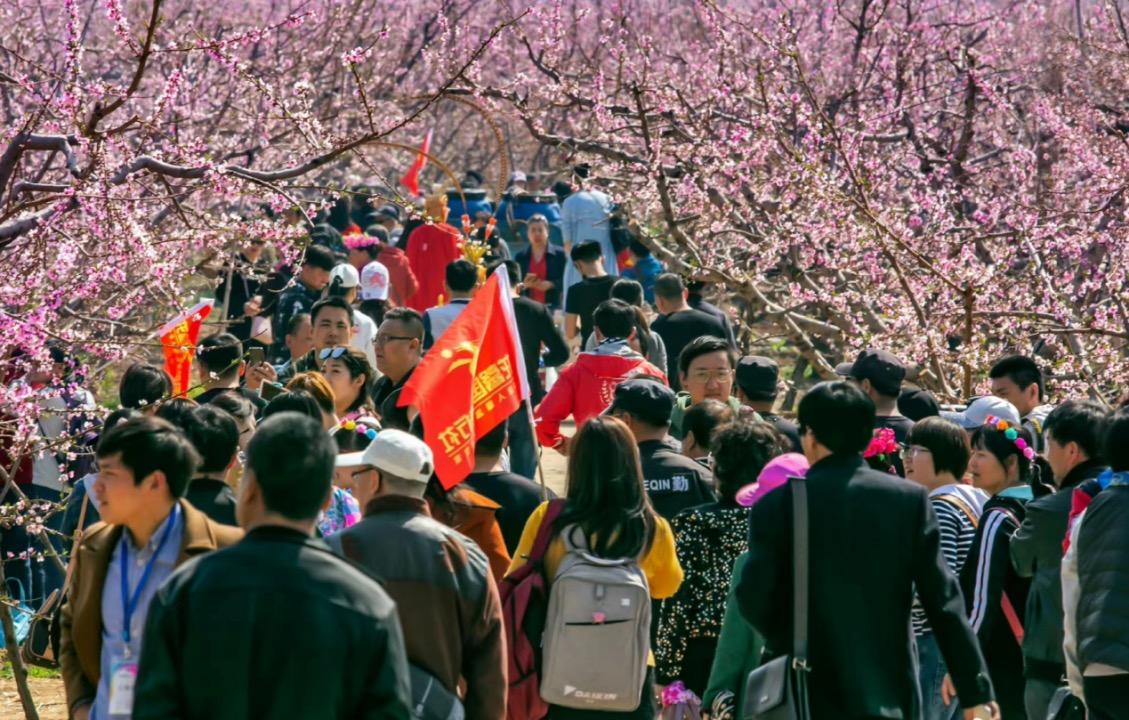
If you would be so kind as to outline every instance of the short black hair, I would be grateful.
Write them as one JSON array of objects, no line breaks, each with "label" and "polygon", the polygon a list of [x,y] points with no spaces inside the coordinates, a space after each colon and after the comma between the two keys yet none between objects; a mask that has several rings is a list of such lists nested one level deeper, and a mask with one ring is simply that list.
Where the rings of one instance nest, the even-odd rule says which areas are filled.
[{"label": "short black hair", "polygon": [[172,394],[173,387],[172,380],[164,369],[150,363],[134,363],[127,368],[121,379],[119,386],[119,399],[122,407],[136,409],[154,405]]},{"label": "short black hair", "polygon": [[478,281],[478,268],[468,260],[460,258],[449,263],[445,270],[445,280],[448,287],[454,292],[468,292],[473,290]]},{"label": "short black hair", "polygon": [[212,405],[225,411],[238,421],[250,418],[255,413],[255,408],[249,399],[245,397],[237,390],[229,390],[218,394],[211,399],[207,404]]},{"label": "short black hair", "polygon": [[173,397],[160,403],[154,415],[169,422],[183,431],[189,426],[189,417],[193,409],[199,405],[196,401],[183,397]]},{"label": "short black hair", "polygon": [[621,300],[611,299],[602,302],[595,310],[593,316],[593,322],[604,338],[618,338],[625,339],[630,336],[636,325],[636,315],[633,307]]},{"label": "short black hair", "polygon": [[310,313],[311,322],[316,323],[317,318],[321,311],[327,308],[339,309],[345,311],[350,327],[354,324],[353,312],[352,308],[344,298],[339,296],[332,296],[321,299],[312,306]]},{"label": "short black hair", "polygon": [[631,253],[636,256],[642,258],[651,256],[652,253],[650,248],[642,242],[633,236],[629,241],[628,246]]},{"label": "short black hair", "polygon": [[594,262],[602,257],[602,248],[599,242],[595,240],[585,240],[573,246],[570,252],[570,259],[574,262]]},{"label": "short black hair", "polygon": [[477,440],[475,447],[475,455],[492,457],[500,455],[504,447],[508,428],[508,419],[505,419],[492,429]]},{"label": "short black hair", "polygon": [[195,407],[190,414],[186,435],[201,458],[198,472],[209,473],[222,472],[228,467],[238,451],[240,433],[234,417],[225,410],[210,404]]},{"label": "short black hair", "polygon": [[683,376],[687,373],[690,365],[695,359],[701,356],[718,352],[725,352],[729,360],[730,368],[736,368],[737,358],[735,351],[725,340],[712,336],[700,336],[689,343],[684,347],[679,357],[679,371]]},{"label": "short black hair", "polygon": [[989,379],[998,379],[1006,377],[1012,380],[1023,391],[1033,383],[1037,384],[1039,391],[1038,395],[1039,401],[1043,399],[1045,390],[1043,373],[1032,358],[1021,355],[1011,355],[998,360],[991,368],[989,372]]},{"label": "short black hair", "polygon": [[672,273],[663,273],[655,280],[654,289],[655,296],[668,300],[676,302],[681,300],[686,291],[686,287],[679,275]]},{"label": "short black hair", "polygon": [[318,421],[295,412],[283,412],[270,417],[261,424],[247,447],[247,468],[261,491],[264,504],[267,510],[291,520],[306,521],[316,519],[330,491],[337,449],[333,440]]},{"label": "short black hair", "polygon": [[1121,408],[1109,416],[1105,426],[1102,445],[1103,451],[1103,456],[1109,464],[1111,469],[1116,472],[1122,472],[1129,471],[1129,408]]},{"label": "short black hair", "polygon": [[[374,237],[378,239],[381,244],[388,244],[390,236],[387,228],[380,224],[372,224],[365,228],[365,234],[370,237]],[[379,245],[370,245],[361,247],[370,251],[370,255],[375,258],[383,248]]]},{"label": "short black hair", "polygon": [[386,312],[384,318],[384,322],[393,321],[403,324],[407,329],[408,334],[421,340],[422,341],[424,337],[424,326],[422,317],[420,313],[414,309],[406,307],[397,307]]},{"label": "short black hair", "polygon": [[156,417],[141,416],[127,420],[112,427],[104,433],[100,439],[96,452],[98,459],[120,454],[120,461],[133,473],[135,485],[140,485],[145,478],[157,471],[163,472],[172,497],[179,498],[183,495],[200,459],[192,444],[175,425]]},{"label": "short black hair", "polygon": [[322,418],[320,405],[315,397],[306,390],[297,389],[285,392],[273,398],[265,407],[262,412],[262,419],[284,412],[297,412],[320,422]]},{"label": "short black hair", "polygon": [[[337,263],[337,261],[332,251],[326,247],[318,244],[312,244],[306,248],[302,265],[310,265],[331,272]],[[334,228],[335,239],[337,243],[340,243],[341,237]]]},{"label": "short black hair", "polygon": [[633,306],[642,306],[644,298],[644,293],[642,285],[638,281],[628,278],[620,278],[614,282],[611,288],[611,298],[621,300]]},{"label": "short black hair", "polygon": [[728,404],[712,399],[705,399],[686,410],[682,423],[683,434],[693,433],[696,444],[710,449],[715,429],[733,420],[735,415]]},{"label": "short black hair", "polygon": [[801,434],[810,430],[817,441],[835,454],[861,454],[868,446],[872,437],[876,412],[874,403],[860,388],[846,381],[826,381],[816,385],[803,396],[798,407],[797,418]]},{"label": "short black hair", "polygon": [[1044,432],[1052,436],[1054,441],[1060,445],[1075,441],[1090,460],[1102,461],[1102,441],[1107,420],[1106,410],[1096,402],[1088,400],[1067,400],[1053,409],[1045,419],[1043,425]]},{"label": "short black hair", "polygon": [[711,444],[714,467],[714,474],[722,499],[732,503],[741,488],[755,482],[766,464],[773,458],[790,450],[790,443],[770,424],[746,418],[722,426],[717,429]]},{"label": "short black hair", "polygon": [[970,457],[970,448],[967,434],[964,429],[952,421],[936,416],[929,416],[915,423],[907,435],[907,443],[925,448],[929,451],[932,458],[935,472],[950,472],[959,482],[967,470]]},{"label": "short black hair", "polygon": [[304,322],[308,322],[312,323],[312,319],[309,313],[296,313],[291,317],[286,326],[285,335],[293,335]]},{"label": "short black hair", "polygon": [[210,374],[214,374],[219,378],[228,378],[238,373],[243,357],[243,349],[241,341],[232,334],[224,332],[209,336],[199,342],[196,349],[196,358]]}]

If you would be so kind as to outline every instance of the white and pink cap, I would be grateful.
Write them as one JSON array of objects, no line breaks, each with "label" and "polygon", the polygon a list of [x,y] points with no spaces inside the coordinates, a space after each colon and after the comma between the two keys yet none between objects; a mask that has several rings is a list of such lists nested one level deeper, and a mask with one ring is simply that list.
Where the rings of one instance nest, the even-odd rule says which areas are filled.
[{"label": "white and pink cap", "polygon": [[386,266],[376,260],[365,265],[360,276],[359,296],[362,301],[369,300],[387,300],[389,293],[389,274]]}]

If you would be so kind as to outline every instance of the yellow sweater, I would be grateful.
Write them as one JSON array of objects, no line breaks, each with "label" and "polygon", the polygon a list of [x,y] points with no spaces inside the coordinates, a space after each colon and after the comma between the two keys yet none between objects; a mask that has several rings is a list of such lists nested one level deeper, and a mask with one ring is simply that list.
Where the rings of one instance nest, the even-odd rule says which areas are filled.
[{"label": "yellow sweater", "polygon": [[[683,571],[678,561],[673,534],[667,520],[657,516],[656,534],[650,549],[640,562],[640,567],[647,579],[652,599],[665,599],[676,593],[683,579]],[[514,554],[507,574],[511,574],[527,561],[549,503],[542,503],[532,514],[526,524],[518,546]],[[546,577],[551,583],[566,553],[564,541],[558,536],[549,544],[544,561]]]}]

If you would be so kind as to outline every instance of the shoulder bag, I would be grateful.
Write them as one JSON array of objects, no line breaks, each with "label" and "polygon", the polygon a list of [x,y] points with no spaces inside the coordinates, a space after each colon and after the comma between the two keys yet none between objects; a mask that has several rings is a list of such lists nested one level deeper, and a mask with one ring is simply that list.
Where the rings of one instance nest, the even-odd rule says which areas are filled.
[{"label": "shoulder bag", "polygon": [[794,477],[789,479],[792,490],[793,525],[793,644],[791,653],[776,658],[752,671],[746,682],[743,713],[744,720],[810,720],[807,679],[810,668],[808,664],[808,599],[809,589],[808,516],[806,480]]}]

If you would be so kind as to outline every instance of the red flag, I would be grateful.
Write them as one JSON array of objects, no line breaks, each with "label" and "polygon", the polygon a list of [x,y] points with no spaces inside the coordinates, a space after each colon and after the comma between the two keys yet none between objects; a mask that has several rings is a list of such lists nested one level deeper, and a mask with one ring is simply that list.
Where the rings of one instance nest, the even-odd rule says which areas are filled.
[{"label": "red flag", "polygon": [[412,165],[400,180],[400,183],[414,196],[420,195],[419,184],[419,175],[427,163],[427,154],[429,151],[433,131],[429,130],[420,147],[417,155]]},{"label": "red flag", "polygon": [[447,328],[417,367],[401,392],[399,406],[414,406],[419,409],[424,429],[424,439],[434,452],[437,474],[444,488],[449,489],[464,480],[475,466],[474,448],[476,441],[519,409],[522,401],[530,396],[506,270],[501,266],[487,281],[453,323]]},{"label": "red flag", "polygon": [[195,347],[203,320],[210,314],[214,301],[209,299],[201,302],[192,308],[180,314],[159,330],[165,358],[165,368],[173,381],[175,394],[183,394],[189,387],[192,363]]}]

